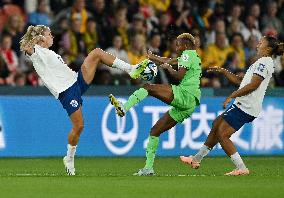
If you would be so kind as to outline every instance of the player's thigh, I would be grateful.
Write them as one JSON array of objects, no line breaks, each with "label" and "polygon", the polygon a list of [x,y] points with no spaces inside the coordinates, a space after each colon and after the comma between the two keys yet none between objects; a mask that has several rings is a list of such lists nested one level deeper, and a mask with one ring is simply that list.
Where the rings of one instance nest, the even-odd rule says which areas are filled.
[{"label": "player's thigh", "polygon": [[220,124],[222,120],[222,115],[219,115],[213,122],[213,123],[210,133],[216,133],[218,130]]},{"label": "player's thigh", "polygon": [[97,67],[100,61],[100,51],[96,49],[94,50],[92,50],[85,59],[81,67],[82,74],[84,79],[87,84],[90,84],[93,80]]},{"label": "player's thigh", "polygon": [[232,134],[233,134],[237,131],[222,117],[220,119],[220,123],[219,123],[217,131],[217,135],[219,139],[228,138],[230,138]]},{"label": "player's thigh", "polygon": [[186,119],[190,117],[194,111],[196,107],[195,105],[193,106],[185,109],[181,109],[177,107],[174,107],[169,110],[169,115],[172,116],[170,117],[176,121],[176,122],[181,123]]},{"label": "player's thigh", "polygon": [[148,91],[149,95],[154,97],[170,105],[174,98],[174,97],[171,85],[155,84],[145,84],[143,87]]},{"label": "player's thigh", "polygon": [[170,129],[175,126],[178,122],[175,121],[169,114],[169,112],[166,112],[156,123],[152,128],[151,131],[151,135],[158,136],[162,133]]},{"label": "player's thigh", "polygon": [[82,130],[84,126],[84,121],[83,116],[82,109],[80,106],[80,108],[70,115],[70,119],[72,123],[73,128],[78,130]]}]

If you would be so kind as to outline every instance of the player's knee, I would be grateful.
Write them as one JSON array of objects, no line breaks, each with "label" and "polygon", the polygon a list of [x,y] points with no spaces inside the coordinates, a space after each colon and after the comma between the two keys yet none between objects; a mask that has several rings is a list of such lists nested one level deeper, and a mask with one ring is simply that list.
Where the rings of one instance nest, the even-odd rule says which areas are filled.
[{"label": "player's knee", "polygon": [[154,130],[156,129],[152,127],[150,131],[150,135],[152,136],[159,137],[161,133],[157,130]]},{"label": "player's knee", "polygon": [[81,133],[83,131],[84,127],[84,123],[79,123],[74,126],[74,130],[78,133]]},{"label": "player's knee", "polygon": [[226,135],[226,132],[222,130],[217,130],[216,134],[217,132],[217,137],[219,141],[221,141],[225,139],[228,139],[229,137],[227,133]]}]

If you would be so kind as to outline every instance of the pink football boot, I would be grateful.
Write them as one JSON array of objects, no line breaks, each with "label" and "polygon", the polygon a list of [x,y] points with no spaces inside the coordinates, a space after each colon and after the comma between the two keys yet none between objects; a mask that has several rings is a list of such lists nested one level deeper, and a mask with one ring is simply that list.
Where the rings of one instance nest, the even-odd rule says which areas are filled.
[{"label": "pink football boot", "polygon": [[187,156],[189,157],[184,156],[180,156],[180,160],[184,163],[191,166],[193,169],[198,169],[200,166],[200,162],[197,162],[193,160],[193,156]]}]

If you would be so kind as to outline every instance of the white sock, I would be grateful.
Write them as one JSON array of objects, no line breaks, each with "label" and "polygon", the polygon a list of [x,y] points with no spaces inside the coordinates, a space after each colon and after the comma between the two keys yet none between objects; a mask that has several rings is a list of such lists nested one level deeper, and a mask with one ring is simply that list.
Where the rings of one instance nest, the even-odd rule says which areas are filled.
[{"label": "white sock", "polygon": [[230,157],[232,161],[235,165],[237,169],[241,169],[242,170],[247,169],[241,157],[237,151],[236,153],[230,156]]},{"label": "white sock", "polygon": [[67,146],[67,157],[72,158],[74,158],[76,150],[77,145],[75,146],[73,146],[69,144]]},{"label": "white sock", "polygon": [[195,156],[193,157],[194,161],[201,162],[201,161],[211,150],[208,146],[204,145],[203,145]]},{"label": "white sock", "polygon": [[128,73],[132,73],[131,72],[133,68],[133,65],[130,64],[123,61],[116,57],[113,63],[112,67],[117,68],[124,71]]}]

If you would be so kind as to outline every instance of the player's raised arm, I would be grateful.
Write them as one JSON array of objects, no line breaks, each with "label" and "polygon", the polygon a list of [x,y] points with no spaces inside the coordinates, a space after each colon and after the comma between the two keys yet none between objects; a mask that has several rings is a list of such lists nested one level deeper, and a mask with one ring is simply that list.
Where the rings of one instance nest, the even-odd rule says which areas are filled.
[{"label": "player's raised arm", "polygon": [[239,86],[240,85],[243,78],[243,77],[237,75],[232,73],[229,71],[223,68],[215,66],[216,67],[209,67],[207,70],[207,72],[214,72],[223,74],[230,82]]},{"label": "player's raised arm", "polygon": [[181,68],[180,67],[178,71],[174,70],[170,64],[166,63],[163,64],[159,66],[161,67],[169,72],[170,75],[177,80],[180,81],[183,79],[187,71],[187,69],[182,67]]},{"label": "player's raised arm", "polygon": [[177,65],[177,60],[178,59],[174,58],[161,57],[152,53],[152,51],[148,50],[148,58],[155,63],[159,65],[162,64],[167,63],[173,65]]}]

